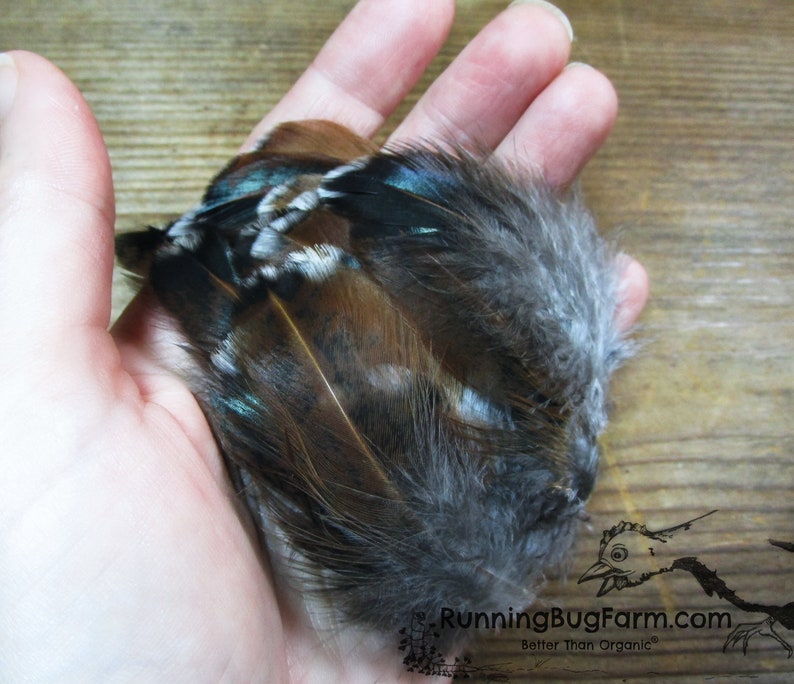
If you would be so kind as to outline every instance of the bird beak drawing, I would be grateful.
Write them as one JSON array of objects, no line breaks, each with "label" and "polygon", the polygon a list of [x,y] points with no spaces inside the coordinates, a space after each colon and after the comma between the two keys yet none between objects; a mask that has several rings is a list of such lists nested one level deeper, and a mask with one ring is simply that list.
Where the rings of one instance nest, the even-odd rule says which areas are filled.
[{"label": "bird beak drawing", "polygon": [[584,582],[596,579],[603,579],[602,584],[597,593],[598,598],[603,596],[613,589],[620,590],[628,584],[628,575],[632,574],[632,571],[621,571],[602,559],[600,559],[583,573],[577,583],[580,584]]}]

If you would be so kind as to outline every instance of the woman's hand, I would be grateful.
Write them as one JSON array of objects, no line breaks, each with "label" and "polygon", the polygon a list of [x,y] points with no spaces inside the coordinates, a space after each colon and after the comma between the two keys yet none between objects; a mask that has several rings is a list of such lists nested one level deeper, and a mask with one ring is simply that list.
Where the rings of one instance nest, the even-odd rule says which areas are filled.
[{"label": "woman's hand", "polygon": [[[95,120],[80,93],[55,66],[30,53],[16,52],[0,59],[0,317],[3,331],[0,353],[0,668],[9,680],[61,681],[356,681],[384,672],[365,655],[317,648],[318,636],[284,607],[227,481],[223,463],[202,413],[186,386],[162,364],[172,341],[151,303],[139,296],[109,333],[114,214],[113,190],[107,152]],[[443,139],[493,148],[495,155],[541,170],[554,184],[567,185],[606,139],[616,117],[616,96],[609,82],[591,67],[567,64],[571,35],[567,20],[541,2],[512,5],[484,28],[428,90],[392,136],[392,140]],[[361,0],[293,88],[253,131],[246,147],[280,121],[304,118],[330,118],[367,137],[375,134],[441,47],[453,19],[453,0]],[[648,291],[643,267],[627,258],[622,264],[624,284],[620,323],[627,327],[637,318]]]}]

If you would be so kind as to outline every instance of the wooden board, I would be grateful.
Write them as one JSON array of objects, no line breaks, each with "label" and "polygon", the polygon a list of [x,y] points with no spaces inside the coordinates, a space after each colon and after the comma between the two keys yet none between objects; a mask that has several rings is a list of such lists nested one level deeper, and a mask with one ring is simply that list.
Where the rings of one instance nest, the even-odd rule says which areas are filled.
[{"label": "wooden board", "polygon": [[[727,611],[733,624],[763,620],[763,613],[746,614],[716,596],[709,597],[690,574],[680,571],[657,576],[640,586],[596,597],[598,582],[577,585],[575,580],[596,558],[602,532],[623,519],[661,530],[718,508],[685,535],[688,548],[747,600],[778,605],[794,600],[794,555],[767,544],[768,537],[794,541],[794,401],[794,191],[794,5],[786,0],[672,0],[665,2],[560,0],[577,32],[573,58],[594,64],[613,80],[621,97],[621,114],[611,139],[582,175],[585,193],[604,230],[618,232],[625,250],[644,261],[652,280],[651,298],[641,323],[642,351],[616,378],[613,421],[608,434],[599,485],[589,507],[592,517],[571,561],[567,582],[551,581],[544,594],[545,609],[686,612],[690,615]],[[285,92],[353,3],[334,0],[300,5],[288,0],[224,2],[52,2],[46,9],[1,0],[0,45],[40,52],[61,66],[84,92],[100,123],[111,153],[118,205],[118,230],[163,223],[193,205],[209,177],[233,154],[252,126]],[[619,629],[612,625],[593,633],[570,629],[487,631],[471,653],[472,662],[502,681],[717,681],[758,676],[761,681],[787,681],[794,673],[794,660],[771,638],[754,637],[745,656],[738,647],[722,651],[729,628],[722,626]],[[461,1],[450,41],[413,96],[393,119],[405,113],[417,94],[502,5],[499,1]],[[116,275],[115,312],[130,296],[123,277]],[[636,642],[641,650],[618,650],[608,642]],[[778,626],[779,634],[794,645],[794,632]]]}]

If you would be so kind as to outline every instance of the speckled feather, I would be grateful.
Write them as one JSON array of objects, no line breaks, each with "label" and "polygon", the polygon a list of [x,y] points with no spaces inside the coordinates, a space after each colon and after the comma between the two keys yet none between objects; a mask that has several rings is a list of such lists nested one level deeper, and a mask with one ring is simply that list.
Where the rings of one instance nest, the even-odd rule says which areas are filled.
[{"label": "speckled feather", "polygon": [[236,158],[214,179],[200,205],[165,229],[121,236],[117,248],[122,264],[145,277],[179,326],[197,363],[189,378],[234,476],[259,523],[286,541],[290,561],[300,565],[300,575],[348,620],[389,633],[409,623],[414,612],[437,616],[441,608],[490,611],[528,606],[547,569],[563,560],[595,478],[610,374],[627,355],[628,346],[615,328],[616,278],[613,255],[575,195],[560,197],[537,179],[466,153],[418,146],[382,151],[335,124],[315,121],[281,125],[254,151]]}]

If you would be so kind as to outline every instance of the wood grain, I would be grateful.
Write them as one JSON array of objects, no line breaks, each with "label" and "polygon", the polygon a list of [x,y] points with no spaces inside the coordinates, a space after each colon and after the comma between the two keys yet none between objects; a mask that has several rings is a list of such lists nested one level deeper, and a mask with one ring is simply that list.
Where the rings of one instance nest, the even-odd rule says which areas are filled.
[{"label": "wood grain", "polygon": [[[691,552],[709,563],[747,599],[782,604],[794,599],[794,556],[768,544],[768,537],[794,541],[794,401],[794,241],[792,234],[794,167],[794,5],[786,0],[717,0],[652,2],[559,0],[577,31],[573,59],[590,62],[613,79],[621,98],[621,114],[611,139],[582,175],[585,193],[604,230],[616,232],[625,250],[641,259],[651,275],[652,291],[639,333],[644,347],[616,380],[614,420],[606,437],[600,482],[590,505],[592,517],[570,565],[568,582],[550,581],[543,598],[546,606],[573,610],[728,611],[734,624],[761,620],[764,615],[742,613],[715,596],[708,597],[690,575],[677,572],[659,576],[634,589],[596,598],[597,583],[577,585],[575,579],[596,559],[601,532],[623,519],[645,523],[652,529],[668,527],[715,509],[719,511],[690,532]],[[285,92],[353,3],[333,0],[303,6],[287,0],[226,2],[60,2],[36,12],[36,4],[1,2],[0,47],[36,50],[57,63],[82,89],[99,120],[111,153],[118,205],[118,230],[163,223],[193,205],[209,177],[232,155],[253,125]],[[755,637],[745,656],[736,648],[721,652],[729,628],[604,629],[594,634],[558,629],[541,634],[513,631],[485,635],[471,654],[473,663],[501,668],[502,681],[723,681],[756,676],[763,682],[790,681],[794,663],[772,639]],[[418,94],[503,3],[471,0],[459,3],[457,20],[447,45],[414,94],[391,121],[404,114]],[[647,641],[659,637],[648,651],[619,653],[599,649],[600,641]],[[522,639],[560,641],[557,652],[522,650]],[[564,651],[564,639],[594,642],[596,652]],[[114,307],[118,313],[131,293],[117,274]],[[794,632],[778,627],[779,634],[794,644]]]}]

